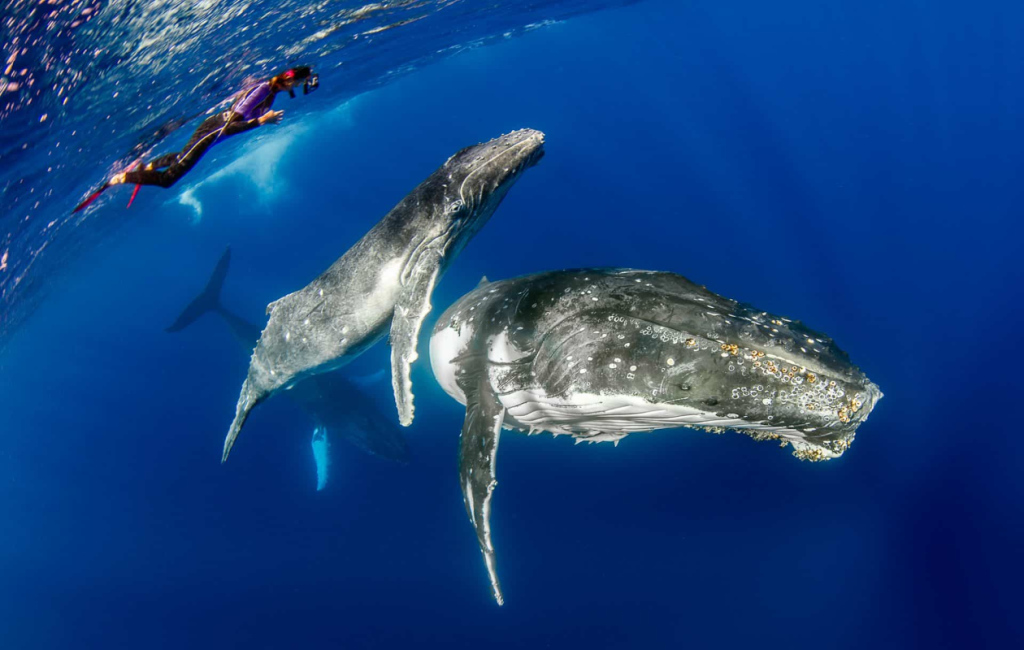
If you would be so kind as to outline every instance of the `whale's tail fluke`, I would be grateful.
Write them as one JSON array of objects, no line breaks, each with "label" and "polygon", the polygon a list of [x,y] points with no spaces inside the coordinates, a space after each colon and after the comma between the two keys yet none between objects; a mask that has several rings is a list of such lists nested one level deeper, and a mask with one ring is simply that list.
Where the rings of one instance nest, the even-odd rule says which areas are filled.
[{"label": "whale's tail fluke", "polygon": [[207,312],[219,310],[220,306],[220,298],[221,290],[229,268],[231,253],[230,247],[228,247],[218,262],[203,292],[197,297],[185,308],[172,325],[166,328],[166,332],[177,332],[186,328]]}]

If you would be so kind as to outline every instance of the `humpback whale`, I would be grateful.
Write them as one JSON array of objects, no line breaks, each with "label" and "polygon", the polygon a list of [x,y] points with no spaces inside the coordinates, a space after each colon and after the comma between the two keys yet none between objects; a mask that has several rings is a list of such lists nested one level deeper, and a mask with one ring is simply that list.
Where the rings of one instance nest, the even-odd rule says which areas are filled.
[{"label": "humpback whale", "polygon": [[579,442],[617,442],[630,433],[678,427],[722,432],[729,429],[792,446],[796,457],[816,462],[840,456],[883,394],[828,337],[792,320],[726,299],[676,274],[622,269],[586,269],[545,273],[481,285],[451,306],[436,323],[430,342],[430,361],[435,376],[446,392],[467,407],[460,443],[460,480],[465,507],[474,526],[496,600],[503,603],[490,527],[491,498],[496,485],[495,460],[501,428],[571,435]]},{"label": "humpback whale", "polygon": [[[364,452],[404,464],[409,461],[410,451],[401,429],[352,381],[336,372],[314,376],[298,384],[286,394],[312,419],[314,430],[314,454],[321,453],[326,459],[328,435],[345,440]],[[231,251],[229,246],[220,258],[203,292],[190,303],[166,331],[179,333],[206,313],[215,313],[225,322],[242,350],[247,354],[251,352],[260,336],[259,328],[225,308],[221,301],[222,288],[230,266]],[[327,475],[324,471],[322,479],[318,479],[318,489],[322,489]],[[318,473],[323,460],[316,456]],[[320,447],[315,443],[322,440]]]},{"label": "humpback whale", "polygon": [[543,155],[544,133],[523,129],[459,151],[411,192],[330,267],[307,286],[270,304],[266,310],[270,317],[254,351],[224,446],[222,461],[226,459],[251,410],[260,402],[306,377],[333,370],[347,364],[390,331],[392,380],[400,422],[407,427],[414,417],[409,366],[417,359],[417,338],[424,318],[430,310],[431,291],[449,264],[492,215],[514,183]]}]

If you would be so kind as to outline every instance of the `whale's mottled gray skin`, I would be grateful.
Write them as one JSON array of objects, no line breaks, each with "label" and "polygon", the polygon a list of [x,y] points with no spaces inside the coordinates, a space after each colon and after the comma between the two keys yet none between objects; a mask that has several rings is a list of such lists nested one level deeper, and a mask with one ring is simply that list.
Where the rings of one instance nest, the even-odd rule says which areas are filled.
[{"label": "whale's mottled gray skin", "polygon": [[461,440],[460,479],[467,510],[477,532],[497,601],[502,602],[489,526],[490,502],[495,483],[494,465],[500,428],[570,434],[580,442],[618,441],[629,433],[673,427],[741,431],[757,439],[774,439],[793,446],[796,457],[822,461],[842,455],[882,394],[828,337],[799,323],[726,299],[675,274],[621,269],[585,269],[533,275],[479,286],[447,310],[438,321],[430,342],[431,367],[445,391],[467,406]]},{"label": "whale's mottled gray skin", "polygon": [[[298,384],[286,394],[309,415],[322,437],[332,436],[343,438],[364,452],[404,464],[409,462],[410,450],[400,427],[391,421],[369,396],[355,383],[335,372],[318,375]],[[237,315],[221,304],[221,292],[230,266],[231,254],[230,246],[220,258],[205,288],[184,310],[166,332],[180,332],[208,313],[215,313],[221,317],[246,355],[250,354],[260,336],[260,328]]]},{"label": "whale's mottled gray skin", "polygon": [[262,400],[308,376],[332,370],[345,365],[389,332],[392,349],[392,380],[401,423],[408,426],[414,418],[409,367],[417,357],[416,342],[423,319],[430,310],[430,294],[444,270],[493,213],[515,181],[543,155],[544,133],[525,129],[459,151],[400,202],[360,240],[322,274],[304,288],[268,305],[269,321],[252,356],[248,372],[224,446],[223,459],[227,457],[251,409]]}]

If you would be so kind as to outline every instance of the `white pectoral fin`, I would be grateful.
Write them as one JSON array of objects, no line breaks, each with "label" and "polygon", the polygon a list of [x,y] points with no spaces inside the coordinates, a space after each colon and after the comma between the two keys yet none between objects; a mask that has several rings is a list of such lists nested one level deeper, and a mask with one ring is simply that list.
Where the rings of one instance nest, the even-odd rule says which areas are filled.
[{"label": "white pectoral fin", "polygon": [[392,381],[400,423],[404,426],[409,426],[413,422],[414,410],[411,376],[411,365],[418,357],[417,348],[418,336],[424,319],[431,309],[430,297],[440,273],[440,258],[433,258],[428,262],[421,262],[410,277],[408,284],[404,287],[395,307],[390,334],[390,341],[392,348]]},{"label": "white pectoral fin", "polygon": [[323,490],[329,480],[330,468],[330,443],[328,438],[326,429],[322,426],[317,426],[314,430],[312,437],[311,445],[317,474],[317,491]]},{"label": "white pectoral fin", "polygon": [[497,483],[495,476],[496,453],[505,412],[504,408],[487,383],[486,373],[479,373],[472,387],[466,386],[467,408],[460,444],[460,481],[466,508],[477,534],[478,542],[486,564],[494,597],[499,605],[503,605],[503,597],[495,566],[495,554],[491,536],[490,525],[491,498]]}]

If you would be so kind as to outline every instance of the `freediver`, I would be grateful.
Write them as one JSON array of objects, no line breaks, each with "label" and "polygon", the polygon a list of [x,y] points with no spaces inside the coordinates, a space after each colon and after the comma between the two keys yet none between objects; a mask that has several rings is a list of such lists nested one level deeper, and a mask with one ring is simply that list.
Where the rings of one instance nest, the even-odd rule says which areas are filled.
[{"label": "freediver", "polygon": [[[304,95],[319,88],[319,77],[309,66],[296,66],[246,88],[235,96],[229,109],[211,116],[201,123],[181,151],[165,154],[135,169],[115,174],[72,211],[77,212],[92,203],[108,188],[125,183],[136,184],[135,193],[141,185],[149,185],[170,188],[196,165],[209,148],[224,138],[246,132],[262,125],[280,123],[284,111],[271,109],[276,95],[281,92],[287,92],[291,97],[295,98],[295,89],[301,82]],[[133,192],[129,207],[136,196]]]}]

